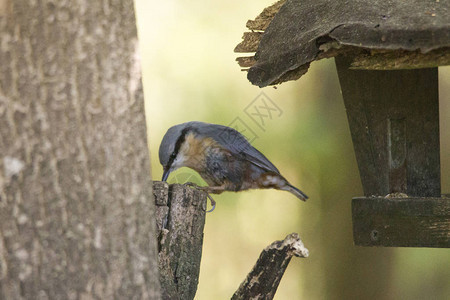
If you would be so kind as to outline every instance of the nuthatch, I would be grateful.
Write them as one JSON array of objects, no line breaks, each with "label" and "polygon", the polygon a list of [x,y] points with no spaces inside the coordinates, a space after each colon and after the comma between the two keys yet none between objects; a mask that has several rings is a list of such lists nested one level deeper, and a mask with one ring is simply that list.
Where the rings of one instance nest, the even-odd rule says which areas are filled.
[{"label": "nuthatch", "polygon": [[188,167],[197,171],[209,186],[200,188],[208,192],[218,194],[224,191],[239,191],[251,189],[266,189],[271,188],[288,191],[305,202],[308,197],[304,193],[292,185],[283,177],[275,166],[260,152],[251,145],[244,136],[234,129],[225,126],[194,121],[172,126],[164,136],[159,149],[159,158],[164,170],[162,180],[166,181],[171,172],[181,167]]}]

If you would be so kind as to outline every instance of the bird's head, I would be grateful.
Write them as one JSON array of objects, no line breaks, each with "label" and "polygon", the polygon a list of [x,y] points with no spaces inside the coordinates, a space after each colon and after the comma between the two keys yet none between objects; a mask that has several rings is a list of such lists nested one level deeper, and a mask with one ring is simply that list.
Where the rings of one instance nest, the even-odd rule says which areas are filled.
[{"label": "bird's head", "polygon": [[180,151],[182,145],[185,141],[185,137],[189,130],[189,123],[185,123],[177,125],[170,128],[169,129],[164,136],[159,149],[159,158],[160,162],[163,167],[163,174],[162,181],[166,181],[170,173],[175,170],[179,168],[184,166],[185,159],[183,155]]}]

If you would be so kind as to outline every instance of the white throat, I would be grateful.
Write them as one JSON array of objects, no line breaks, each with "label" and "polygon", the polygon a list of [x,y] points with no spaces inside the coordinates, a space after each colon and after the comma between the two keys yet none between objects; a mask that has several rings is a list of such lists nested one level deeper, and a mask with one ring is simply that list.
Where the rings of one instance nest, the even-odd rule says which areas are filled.
[{"label": "white throat", "polygon": [[184,166],[185,166],[186,157],[182,154],[184,153],[179,152],[172,164],[171,167],[171,168],[173,171]]}]

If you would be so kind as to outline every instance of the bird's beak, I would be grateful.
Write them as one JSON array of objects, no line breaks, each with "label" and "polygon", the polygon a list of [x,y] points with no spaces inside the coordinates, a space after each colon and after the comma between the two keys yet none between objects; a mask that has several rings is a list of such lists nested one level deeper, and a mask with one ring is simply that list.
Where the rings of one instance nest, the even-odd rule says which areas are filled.
[{"label": "bird's beak", "polygon": [[162,177],[162,181],[166,181],[171,171],[170,168],[164,168],[163,176]]}]

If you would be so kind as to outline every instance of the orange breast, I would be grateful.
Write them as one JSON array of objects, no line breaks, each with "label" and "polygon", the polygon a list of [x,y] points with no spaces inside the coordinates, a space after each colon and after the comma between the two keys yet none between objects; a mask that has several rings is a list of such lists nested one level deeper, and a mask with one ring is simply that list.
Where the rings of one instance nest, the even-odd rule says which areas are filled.
[{"label": "orange breast", "polygon": [[220,145],[216,141],[211,138],[198,138],[194,133],[190,133],[186,136],[185,141],[180,149],[181,154],[185,157],[185,165],[199,172],[202,172],[206,166],[206,160],[205,156],[207,148],[220,148]]}]

